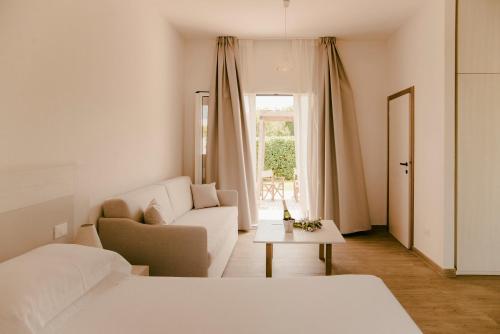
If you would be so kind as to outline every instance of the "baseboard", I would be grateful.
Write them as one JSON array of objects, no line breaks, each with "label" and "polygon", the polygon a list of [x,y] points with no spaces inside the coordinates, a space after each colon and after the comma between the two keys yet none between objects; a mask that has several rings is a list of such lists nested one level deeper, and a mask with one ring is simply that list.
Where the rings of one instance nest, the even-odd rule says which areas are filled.
[{"label": "baseboard", "polygon": [[477,271],[457,270],[457,275],[472,276],[500,276],[500,271]]},{"label": "baseboard", "polygon": [[379,231],[383,231],[381,230],[386,231],[388,229],[387,225],[371,225],[372,230]]},{"label": "baseboard", "polygon": [[456,277],[456,269],[445,269],[440,266],[415,247],[413,246],[411,250],[418,256],[437,273],[445,277],[451,278]]}]

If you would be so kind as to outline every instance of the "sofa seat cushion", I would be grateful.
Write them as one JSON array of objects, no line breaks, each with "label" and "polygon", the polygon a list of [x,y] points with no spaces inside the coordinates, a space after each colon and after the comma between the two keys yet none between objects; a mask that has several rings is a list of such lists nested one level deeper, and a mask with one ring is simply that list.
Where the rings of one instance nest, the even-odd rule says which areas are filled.
[{"label": "sofa seat cushion", "polygon": [[207,232],[207,246],[210,260],[217,256],[218,252],[222,248],[227,237],[228,233],[232,233],[237,230],[238,216],[238,212],[237,207],[216,207],[212,208],[209,208],[190,211],[175,220],[174,225],[181,225],[202,226],[206,228]]}]

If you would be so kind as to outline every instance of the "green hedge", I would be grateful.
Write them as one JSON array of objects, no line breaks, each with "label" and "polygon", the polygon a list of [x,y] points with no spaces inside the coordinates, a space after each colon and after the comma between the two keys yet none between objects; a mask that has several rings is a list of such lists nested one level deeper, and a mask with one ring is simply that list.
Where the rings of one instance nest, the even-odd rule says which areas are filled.
[{"label": "green hedge", "polygon": [[295,145],[294,136],[289,137],[272,137],[266,138],[265,153],[264,166],[264,170],[273,170],[274,176],[283,176],[287,180],[293,180],[294,176],[294,170],[296,165],[295,156]]}]

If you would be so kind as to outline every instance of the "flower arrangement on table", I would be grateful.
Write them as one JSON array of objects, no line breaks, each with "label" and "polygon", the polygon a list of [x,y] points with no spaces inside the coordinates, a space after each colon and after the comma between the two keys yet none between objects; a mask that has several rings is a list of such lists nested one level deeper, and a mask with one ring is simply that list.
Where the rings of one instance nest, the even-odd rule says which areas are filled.
[{"label": "flower arrangement on table", "polygon": [[293,226],[296,228],[300,228],[304,230],[309,232],[313,232],[317,230],[322,228],[322,226],[321,219],[301,219],[303,220],[298,220],[294,222]]}]

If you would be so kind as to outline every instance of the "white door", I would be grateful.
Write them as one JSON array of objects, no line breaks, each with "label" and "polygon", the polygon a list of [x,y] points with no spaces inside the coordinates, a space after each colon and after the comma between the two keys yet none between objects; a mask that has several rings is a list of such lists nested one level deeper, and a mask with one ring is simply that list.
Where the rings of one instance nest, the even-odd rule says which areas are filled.
[{"label": "white door", "polygon": [[410,205],[411,201],[411,154],[410,147],[411,141],[410,124],[410,94],[405,94],[389,101],[389,184],[388,189],[389,193],[388,198],[389,202],[388,217],[389,230],[391,234],[407,248],[411,248],[412,231],[411,230],[411,209]]}]

